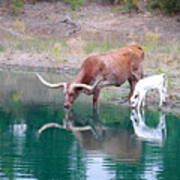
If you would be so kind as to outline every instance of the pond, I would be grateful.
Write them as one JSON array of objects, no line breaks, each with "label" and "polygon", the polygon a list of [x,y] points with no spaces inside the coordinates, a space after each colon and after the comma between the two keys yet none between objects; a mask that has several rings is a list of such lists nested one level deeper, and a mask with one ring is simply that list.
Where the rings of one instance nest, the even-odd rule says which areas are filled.
[{"label": "pond", "polygon": [[[48,180],[85,179],[90,180],[143,179],[179,179],[180,175],[180,146],[179,142],[180,132],[180,119],[173,115],[160,112],[152,112],[146,111],[142,112],[138,112],[122,106],[113,105],[109,103],[101,102],[98,112],[94,112],[91,105],[91,98],[82,95],[73,105],[73,109],[68,111],[63,109],[63,95],[61,91],[44,88],[37,80],[32,73],[8,72],[0,72],[0,81],[1,85],[0,92],[0,179],[5,180],[12,180],[17,179],[24,180]],[[56,80],[58,75],[54,75],[52,80]]]}]

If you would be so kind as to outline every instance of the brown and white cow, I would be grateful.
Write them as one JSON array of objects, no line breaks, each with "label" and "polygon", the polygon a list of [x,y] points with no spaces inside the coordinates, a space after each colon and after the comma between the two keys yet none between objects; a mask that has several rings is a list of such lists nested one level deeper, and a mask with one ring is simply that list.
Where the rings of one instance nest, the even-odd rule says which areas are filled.
[{"label": "brown and white cow", "polygon": [[81,92],[85,93],[89,95],[93,95],[93,106],[96,107],[97,105],[99,95],[101,88],[108,86],[119,86],[123,84],[127,79],[130,85],[130,89],[129,100],[133,92],[136,82],[143,77],[143,68],[142,63],[144,59],[144,53],[142,49],[139,45],[131,45],[124,48],[111,52],[103,54],[100,54],[88,57],[83,63],[74,79],[70,82],[63,82],[55,84],[52,84],[44,80],[40,75],[36,73],[37,76],[42,83],[46,86],[52,88],[58,88],[63,87],[64,91],[65,99],[64,106],[69,108]]}]

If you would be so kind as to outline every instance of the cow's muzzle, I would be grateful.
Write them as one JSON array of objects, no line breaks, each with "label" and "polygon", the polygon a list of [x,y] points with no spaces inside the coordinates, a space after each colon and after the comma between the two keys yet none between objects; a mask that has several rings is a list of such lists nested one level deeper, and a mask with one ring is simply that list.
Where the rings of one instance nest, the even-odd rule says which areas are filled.
[{"label": "cow's muzzle", "polygon": [[64,104],[64,108],[65,108],[69,109],[71,106],[72,105],[68,102],[65,102]]}]

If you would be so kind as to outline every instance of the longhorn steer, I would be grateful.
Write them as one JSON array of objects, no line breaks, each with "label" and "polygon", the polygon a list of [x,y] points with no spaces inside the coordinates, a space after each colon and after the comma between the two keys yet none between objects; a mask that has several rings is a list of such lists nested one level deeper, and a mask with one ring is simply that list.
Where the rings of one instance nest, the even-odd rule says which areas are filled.
[{"label": "longhorn steer", "polygon": [[52,84],[46,81],[38,74],[36,74],[40,81],[46,86],[52,88],[57,88],[64,87],[64,91],[65,99],[64,106],[69,108],[81,92],[83,92],[89,95],[93,95],[93,106],[96,107],[97,105],[100,89],[106,86],[121,86],[127,79],[130,85],[130,89],[129,100],[133,92],[136,82],[143,77],[143,71],[142,62],[144,58],[144,53],[142,49],[139,45],[131,45],[124,48],[111,52],[105,54],[101,54],[88,57],[83,63],[76,76],[72,81],[67,83],[63,82],[63,83]]}]

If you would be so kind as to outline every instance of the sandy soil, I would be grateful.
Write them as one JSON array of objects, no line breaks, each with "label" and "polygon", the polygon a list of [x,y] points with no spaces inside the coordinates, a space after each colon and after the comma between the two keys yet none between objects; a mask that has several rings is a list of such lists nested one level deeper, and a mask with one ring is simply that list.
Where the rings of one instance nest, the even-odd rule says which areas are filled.
[{"label": "sandy soil", "polygon": [[[148,12],[137,14],[134,13],[130,14],[124,14],[119,11],[115,10],[112,6],[103,6],[98,4],[92,3],[83,6],[77,11],[72,11],[69,6],[63,3],[59,2],[55,3],[50,3],[42,2],[35,5],[26,4],[21,10],[18,17],[25,23],[26,33],[38,38],[47,38],[52,37],[56,39],[69,38],[72,36],[77,38],[79,35],[83,39],[89,40],[96,39],[104,39],[105,35],[108,38],[116,40],[119,39],[124,39],[132,41],[135,40],[144,40],[144,34],[148,31],[157,32],[160,38],[164,40],[180,39],[180,18],[178,15],[173,17],[169,17],[161,15],[153,15]],[[2,8],[0,12],[1,17],[0,19],[1,27],[7,29],[12,32],[19,34],[12,26],[16,17],[13,17]],[[71,18],[72,22],[63,22],[67,17]]]}]

